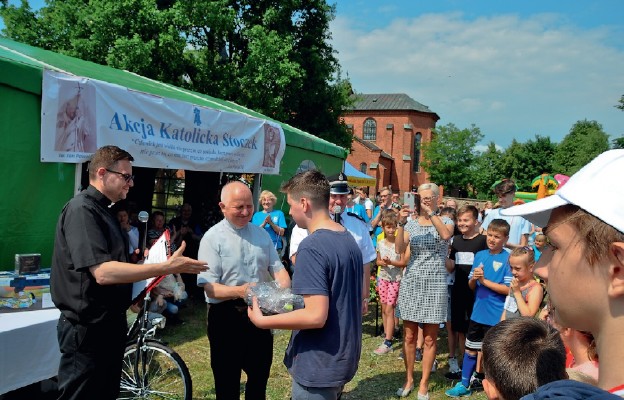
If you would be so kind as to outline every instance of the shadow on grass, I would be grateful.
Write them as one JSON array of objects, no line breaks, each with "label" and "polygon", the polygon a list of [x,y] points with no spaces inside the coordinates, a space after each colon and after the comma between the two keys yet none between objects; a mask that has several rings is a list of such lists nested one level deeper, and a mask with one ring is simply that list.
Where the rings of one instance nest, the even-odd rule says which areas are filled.
[{"label": "shadow on grass", "polygon": [[193,399],[196,400],[202,399],[203,400],[216,399],[216,393],[214,388],[206,390],[199,390],[193,389]]},{"label": "shadow on grass", "polygon": [[207,316],[206,311],[207,310],[206,303],[196,300],[188,302],[179,312],[179,318],[183,323],[175,325],[167,323],[165,329],[160,332],[160,337],[172,347],[204,337],[207,338],[206,333],[206,320]]},{"label": "shadow on grass", "polygon": [[360,380],[354,388],[348,392],[343,394],[341,400],[373,400],[392,399],[396,398],[396,391],[401,386],[405,375],[403,371],[380,374]]},{"label": "shadow on grass", "polygon": [[[398,399],[396,392],[403,385],[405,377],[404,371],[382,373],[369,377],[361,379],[351,390],[343,394],[342,400],[375,400]],[[435,372],[431,374],[429,384],[429,394],[432,399],[446,399],[444,392],[453,386],[453,381],[448,380],[439,372]],[[407,398],[415,400],[421,375],[420,371],[415,369],[414,374],[415,388]],[[485,398],[485,396],[480,394],[470,397],[478,399]]]},{"label": "shadow on grass", "polygon": [[[392,353],[382,356],[374,355],[373,352],[383,339],[378,335],[382,332],[380,316],[376,327],[375,308],[371,307],[370,312],[363,318],[362,331],[362,353],[357,374],[350,383],[346,385],[342,400],[369,399],[373,400],[396,399],[396,391],[403,384],[405,377],[403,361],[397,358],[401,349],[401,341],[395,341]],[[192,375],[195,399],[213,400],[216,398],[212,373],[210,366],[210,353],[208,340],[206,336],[206,303],[195,303],[180,310],[180,317],[185,323],[181,325],[168,326],[158,335],[182,356]],[[267,388],[267,400],[289,400],[291,379],[282,362],[283,356],[290,337],[290,331],[280,331],[275,336],[273,364]],[[448,356],[445,330],[441,330],[438,339],[438,371],[432,374],[429,386],[429,392],[432,400],[447,399],[443,392],[456,383],[443,377],[448,370],[447,360]],[[421,376],[421,363],[415,364],[414,378],[417,383]],[[417,399],[416,392],[412,392],[407,399]],[[241,392],[242,394],[245,379],[244,374],[241,380]],[[486,398],[474,394],[470,399],[483,399]]]},{"label": "shadow on grass", "polygon": [[[207,310],[206,303],[195,300],[196,301],[189,301],[186,306],[180,309],[179,317],[184,323],[177,325],[173,325],[168,323],[164,330],[160,331],[160,337],[172,346],[177,345],[203,337],[206,337],[206,320],[207,316],[206,311]],[[374,337],[379,335],[382,331],[381,313],[380,309],[376,312],[374,303],[373,303],[368,314],[363,319],[363,337]]]},{"label": "shadow on grass", "polygon": [[363,332],[363,337],[368,336],[377,336],[381,334],[383,330],[382,321],[381,310],[381,306],[376,303],[370,303],[369,306],[369,311],[363,318],[362,324]]}]

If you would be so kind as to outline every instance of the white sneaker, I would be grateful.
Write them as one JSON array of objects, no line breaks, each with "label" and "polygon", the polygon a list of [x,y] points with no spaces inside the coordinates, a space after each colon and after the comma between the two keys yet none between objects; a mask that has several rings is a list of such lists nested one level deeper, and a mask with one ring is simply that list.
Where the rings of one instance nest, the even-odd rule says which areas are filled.
[{"label": "white sneaker", "polygon": [[457,373],[461,371],[461,370],[458,365],[457,358],[453,357],[448,359],[449,371],[449,372],[453,373]]},{"label": "white sneaker", "polygon": [[393,351],[392,347],[390,346],[388,346],[384,343],[382,343],[378,348],[373,351],[373,353],[377,355],[381,355],[386,354]]}]

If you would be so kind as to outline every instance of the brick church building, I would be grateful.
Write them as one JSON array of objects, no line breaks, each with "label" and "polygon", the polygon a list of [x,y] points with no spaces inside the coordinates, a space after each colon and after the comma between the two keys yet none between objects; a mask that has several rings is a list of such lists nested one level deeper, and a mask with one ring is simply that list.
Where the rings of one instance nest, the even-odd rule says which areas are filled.
[{"label": "brick church building", "polygon": [[439,116],[427,107],[404,94],[357,94],[355,104],[342,115],[344,122],[353,134],[352,150],[346,160],[357,169],[377,179],[377,186],[370,190],[371,198],[383,186],[391,187],[392,191],[402,193],[428,181],[428,175],[419,164],[422,160],[421,145],[431,140],[432,133]]}]

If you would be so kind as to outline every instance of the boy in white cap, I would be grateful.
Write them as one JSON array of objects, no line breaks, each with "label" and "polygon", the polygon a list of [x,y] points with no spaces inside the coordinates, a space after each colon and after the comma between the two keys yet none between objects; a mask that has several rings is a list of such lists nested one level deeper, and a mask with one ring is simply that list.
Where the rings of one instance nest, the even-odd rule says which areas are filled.
[{"label": "boy in white cap", "polygon": [[[590,332],[595,336],[600,360],[599,387],[624,397],[624,347],[622,343],[624,339],[624,185],[617,181],[624,171],[624,150],[605,151],[571,177],[569,181],[553,195],[540,200],[504,210],[504,214],[512,216],[522,216],[538,226],[544,226],[543,230],[551,245],[543,253],[534,271],[547,281],[552,306],[550,312],[563,325]],[[566,380],[558,385],[565,385]]]}]

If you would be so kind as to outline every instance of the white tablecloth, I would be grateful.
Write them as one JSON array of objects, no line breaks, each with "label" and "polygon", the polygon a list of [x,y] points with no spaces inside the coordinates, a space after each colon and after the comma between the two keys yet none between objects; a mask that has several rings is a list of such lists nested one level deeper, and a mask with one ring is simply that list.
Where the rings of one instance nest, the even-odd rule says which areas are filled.
[{"label": "white tablecloth", "polygon": [[46,310],[5,313],[0,314],[0,394],[2,394],[57,375],[60,353],[58,345],[56,327],[60,313],[59,309],[44,309]]}]

